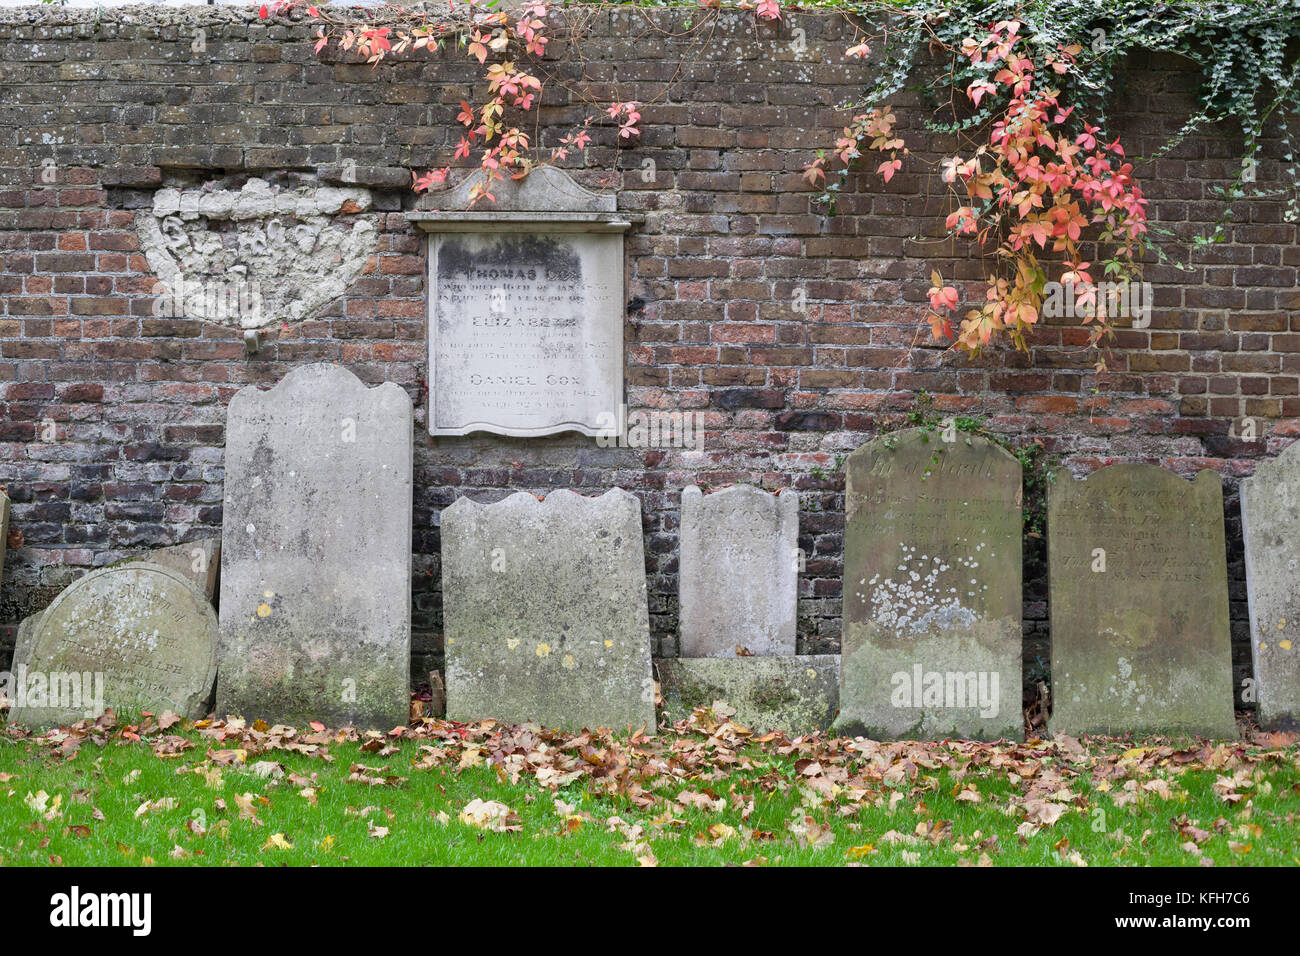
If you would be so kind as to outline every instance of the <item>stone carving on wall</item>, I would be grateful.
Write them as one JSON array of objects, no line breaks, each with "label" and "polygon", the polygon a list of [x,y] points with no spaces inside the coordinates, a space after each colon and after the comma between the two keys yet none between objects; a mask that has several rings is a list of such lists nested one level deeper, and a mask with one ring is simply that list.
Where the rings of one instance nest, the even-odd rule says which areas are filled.
[{"label": "stone carving on wall", "polygon": [[190,317],[247,330],[307,319],[343,292],[360,276],[377,242],[375,217],[363,215],[373,207],[368,189],[307,184],[283,186],[252,177],[239,188],[226,188],[228,181],[215,181],[193,189],[162,188],[155,193],[152,211],[139,212],[135,221],[143,252],[158,280],[153,314],[166,317]]}]

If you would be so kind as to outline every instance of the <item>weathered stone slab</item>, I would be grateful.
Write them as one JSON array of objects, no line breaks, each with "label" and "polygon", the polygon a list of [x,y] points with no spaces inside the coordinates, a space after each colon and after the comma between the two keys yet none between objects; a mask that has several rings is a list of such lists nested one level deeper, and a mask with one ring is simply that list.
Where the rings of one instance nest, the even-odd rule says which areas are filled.
[{"label": "weathered stone slab", "polygon": [[169,568],[186,576],[212,600],[215,596],[220,566],[220,538],[207,538],[149,551],[127,561],[132,562],[146,562]]},{"label": "weathered stone slab", "polygon": [[1256,696],[1260,726],[1270,729],[1300,730],[1300,442],[1293,443],[1274,461],[1261,464],[1254,476],[1242,482],[1240,490]]},{"label": "weathered stone slab", "polygon": [[412,525],[412,410],[408,395],[392,382],[370,389],[345,368],[320,364],[295,368],[270,392],[245,387],[232,398],[228,415],[220,593],[221,644],[217,712],[302,725],[311,720],[384,729],[407,723],[409,704],[411,543]]},{"label": "weathered stone slab", "polygon": [[30,651],[31,639],[39,622],[40,612],[24,618],[17,627],[11,670],[15,670],[19,664],[27,664]]},{"label": "weathered stone slab", "polygon": [[563,490],[553,492],[542,501],[524,491],[489,506],[461,498],[442,512],[441,527],[447,707],[448,719],[464,721],[487,718],[569,729],[605,727],[619,731],[643,726],[652,734],[655,715],[640,504],[636,497],[617,487],[594,499]]},{"label": "weathered stone slab", "polygon": [[16,665],[13,676],[11,722],[30,727],[50,727],[100,715],[106,706],[117,710],[161,712],[168,709],[193,719],[205,715],[216,674],[217,618],[205,596],[184,576],[155,564],[139,563],[92,572],[67,587],[35,622],[26,643],[25,662]]},{"label": "weathered stone slab", "polygon": [[736,710],[733,720],[758,732],[779,731],[794,735],[829,729],[839,704],[839,655],[810,655],[804,656],[663,659],[656,662],[666,718],[670,721],[685,719],[697,708],[710,706],[716,701],[724,701]]},{"label": "weathered stone slab", "polygon": [[694,485],[683,489],[681,503],[679,586],[681,656],[690,657],[735,657],[739,646],[758,656],[791,655],[795,654],[798,571],[798,494],[790,488],[775,496],[751,485],[736,485],[706,496]]},{"label": "weathered stone slab", "polygon": [[1214,471],[1203,471],[1191,483],[1163,468],[1147,464],[1117,464],[1100,469],[1082,481],[1060,474],[1048,490],[1048,525],[1053,709],[1049,728],[1066,734],[1183,733],[1223,738],[1236,736],[1233,708],[1228,597],[1221,479]]},{"label": "weathered stone slab", "polygon": [[1022,738],[1021,689],[1021,468],[1010,452],[981,437],[954,432],[950,442],[938,431],[911,429],[874,439],[848,457],[847,472],[842,671],[837,732],[887,739],[971,738],[975,739]]}]

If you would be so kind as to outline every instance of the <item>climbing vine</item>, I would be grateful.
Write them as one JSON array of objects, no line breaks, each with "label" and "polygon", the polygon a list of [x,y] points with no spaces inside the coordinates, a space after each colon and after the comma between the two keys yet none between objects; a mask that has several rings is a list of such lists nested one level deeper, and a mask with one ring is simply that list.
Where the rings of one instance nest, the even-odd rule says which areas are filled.
[{"label": "climbing vine", "polygon": [[[1222,216],[1196,244],[1224,241],[1234,199],[1264,196],[1285,199],[1288,219],[1300,220],[1300,182],[1288,120],[1300,109],[1300,0],[823,0],[810,6],[840,11],[853,25],[854,37],[843,53],[873,79],[856,103],[843,104],[851,117],[830,151],[819,151],[804,169],[815,203],[829,216],[852,171],[867,153],[885,188],[902,169],[923,164],[899,131],[893,102],[906,92],[921,91],[932,106],[924,129],[955,137],[959,149],[933,168],[951,199],[942,229],[952,241],[970,243],[987,264],[984,282],[962,290],[932,271],[927,318],[931,337],[969,354],[1006,342],[1022,350],[1053,301],[1052,288],[1067,290],[1068,312],[1089,330],[1089,345],[1104,346],[1148,252],[1163,255],[1153,239],[1166,237],[1147,218],[1147,203],[1126,148],[1106,127],[1126,61],[1133,53],[1175,53],[1200,66],[1199,110],[1147,161],[1170,150],[1201,126],[1225,120],[1238,124],[1244,143],[1239,172],[1222,193]],[[591,13],[620,5],[606,2],[565,7],[565,18],[553,17],[551,0],[524,0],[511,12],[495,0],[456,0],[430,7],[386,7],[378,19],[298,0],[277,0],[260,8],[262,17],[302,10],[314,25],[316,53],[332,47],[376,65],[390,55],[443,50],[464,55],[483,72],[478,101],[460,103],[458,142],[447,165],[414,174],[413,187],[422,192],[446,181],[452,163],[475,162],[481,171],[470,202],[492,202],[495,184],[524,176],[539,163],[564,161],[593,144],[593,126],[612,125],[620,148],[636,145],[644,106],[636,101],[597,102],[571,84],[569,94],[592,107],[585,119],[541,149],[535,112],[560,46],[572,57]],[[1269,193],[1255,186],[1261,145],[1267,136],[1280,142],[1284,186]],[[750,11],[757,21],[784,22],[778,0],[725,0],[725,6]],[[724,5],[724,0],[700,0],[700,29]],[[569,29],[560,44],[552,44],[560,20]]]}]

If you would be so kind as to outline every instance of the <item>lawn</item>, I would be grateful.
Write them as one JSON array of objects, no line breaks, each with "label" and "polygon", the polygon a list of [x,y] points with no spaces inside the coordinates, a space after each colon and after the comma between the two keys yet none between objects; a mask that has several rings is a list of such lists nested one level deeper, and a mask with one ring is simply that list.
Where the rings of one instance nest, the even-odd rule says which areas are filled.
[{"label": "lawn", "polygon": [[386,734],[246,725],[241,721],[188,723],[170,715],[102,719],[35,737],[11,728],[0,733],[0,865],[785,865],[1292,865],[1300,863],[1300,752],[1293,735],[1253,734],[1248,741],[1218,744],[1190,740],[1034,739],[1025,744],[905,743],[756,734],[727,720],[725,711],[704,710],[657,735],[557,734],[533,727],[419,721]]}]

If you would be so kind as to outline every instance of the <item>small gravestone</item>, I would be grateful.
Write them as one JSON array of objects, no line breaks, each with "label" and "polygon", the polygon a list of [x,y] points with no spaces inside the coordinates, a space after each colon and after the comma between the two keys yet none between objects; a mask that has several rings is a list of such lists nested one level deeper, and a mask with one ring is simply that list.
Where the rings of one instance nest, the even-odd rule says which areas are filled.
[{"label": "small gravestone", "polygon": [[10,511],[10,502],[4,491],[0,489],[0,586],[3,586],[3,574],[6,554]]},{"label": "small gravestone", "polygon": [[1222,738],[1235,736],[1231,668],[1228,594],[1221,477],[1204,470],[1191,483],[1163,468],[1147,464],[1117,464],[1102,468],[1082,481],[1061,474],[1048,489],[1048,531],[1052,665],[1052,731],[1069,734],[1182,733]]},{"label": "small gravestone", "polygon": [[1300,442],[1295,442],[1273,462],[1262,464],[1253,477],[1241,482],[1241,498],[1252,650],[1259,721],[1262,728],[1300,730]]},{"label": "small gravestone", "polygon": [[49,727],[98,716],[106,706],[118,711],[173,711],[190,719],[204,716],[216,674],[217,618],[205,596],[183,575],[156,565],[138,563],[92,572],[66,588],[35,621],[27,642],[25,661],[16,665],[13,675],[11,722],[28,727]]},{"label": "small gravestone", "polygon": [[685,719],[697,708],[723,701],[735,710],[734,721],[759,732],[780,731],[793,735],[828,729],[835,717],[838,701],[839,655],[808,655],[803,656],[665,659],[656,662],[666,718],[670,721]]},{"label": "small gravestone", "polygon": [[489,506],[461,498],[442,512],[441,527],[447,717],[458,722],[490,718],[512,723],[530,722],[561,728],[654,729],[655,712],[640,504],[636,497],[616,487],[598,498],[587,498],[566,490],[554,491],[542,501],[524,491]]},{"label": "small gravestone", "polygon": [[989,739],[1022,737],[1021,692],[1021,468],[1014,456],[988,439],[950,430],[910,429],[871,441],[848,457],[847,472],[843,629],[839,732],[888,739],[928,739],[950,737]]},{"label": "small gravestone", "polygon": [[[617,418],[623,398],[624,284],[623,232],[631,226],[629,217],[616,211],[614,195],[591,193],[556,167],[541,166],[522,179],[485,184],[481,171],[468,176],[456,189],[428,196],[408,218],[428,233],[428,348],[430,372],[428,427],[432,435],[460,435],[481,431],[516,436],[541,436],[569,430],[602,435]],[[492,198],[475,199],[485,185]]]},{"label": "small gravestone", "polygon": [[798,494],[790,488],[775,496],[751,485],[737,485],[706,496],[694,485],[682,491],[679,572],[680,644],[682,657],[735,657],[740,649],[759,656],[791,655],[795,654],[798,565]]},{"label": "small gravestone", "polygon": [[319,364],[295,368],[270,392],[244,387],[232,399],[228,414],[220,592],[221,637],[217,713],[300,724],[312,721],[385,729],[407,723],[409,705],[411,544],[412,524],[412,410],[407,393],[391,382],[370,389],[343,367]]},{"label": "small gravestone", "polygon": [[189,578],[210,600],[214,599],[220,563],[220,538],[208,538],[157,549],[142,554],[128,560],[132,562],[143,561],[172,569]]}]

